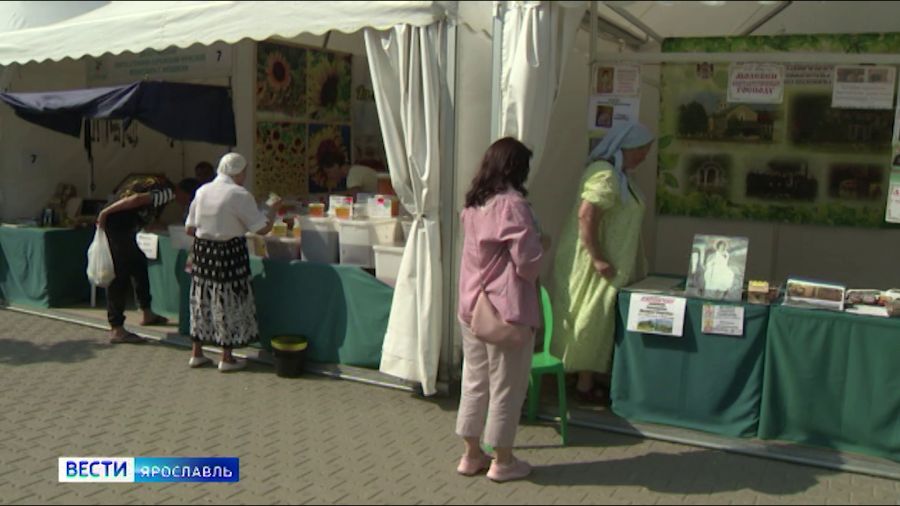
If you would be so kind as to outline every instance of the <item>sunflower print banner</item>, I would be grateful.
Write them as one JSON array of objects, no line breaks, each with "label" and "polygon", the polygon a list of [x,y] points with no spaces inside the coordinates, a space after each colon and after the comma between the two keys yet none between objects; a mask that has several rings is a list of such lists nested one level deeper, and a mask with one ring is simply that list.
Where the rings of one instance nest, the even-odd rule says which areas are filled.
[{"label": "sunflower print banner", "polygon": [[310,51],[309,55],[310,61],[308,79],[308,109],[310,118],[322,122],[350,123],[351,117],[351,56],[320,51]]},{"label": "sunflower print banner", "polygon": [[309,125],[309,148],[308,152],[309,182],[309,190],[310,194],[329,193],[346,189],[346,174],[342,171],[349,165],[350,139],[350,127],[329,125]]},{"label": "sunflower print banner", "polygon": [[273,113],[299,119],[305,118],[307,113],[307,63],[308,53],[306,49],[277,44],[259,43],[257,47],[257,111],[265,113]]},{"label": "sunflower print banner", "polygon": [[273,191],[282,196],[305,196],[308,176],[306,169],[307,145],[307,125],[299,123],[275,122],[258,122],[257,126],[256,149],[255,153],[254,192],[258,198],[263,198]]}]

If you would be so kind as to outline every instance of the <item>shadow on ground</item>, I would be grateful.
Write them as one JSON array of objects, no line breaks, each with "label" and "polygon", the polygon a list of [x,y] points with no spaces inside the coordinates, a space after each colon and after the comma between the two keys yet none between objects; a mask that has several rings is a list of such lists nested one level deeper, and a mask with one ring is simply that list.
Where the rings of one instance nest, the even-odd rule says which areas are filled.
[{"label": "shadow on ground", "polygon": [[544,486],[564,487],[575,486],[627,486],[644,487],[653,492],[684,495],[707,494],[752,490],[763,494],[780,496],[800,493],[816,485],[820,475],[835,474],[829,471],[811,467],[774,463],[767,460],[736,456],[710,450],[696,450],[677,454],[653,453],[625,459],[553,465],[537,467],[529,481]]},{"label": "shadow on ground", "polygon": [[43,345],[28,341],[13,339],[0,339],[0,364],[17,366],[48,362],[59,363],[76,363],[94,358],[98,351],[109,347],[110,345],[90,339],[70,340]]}]

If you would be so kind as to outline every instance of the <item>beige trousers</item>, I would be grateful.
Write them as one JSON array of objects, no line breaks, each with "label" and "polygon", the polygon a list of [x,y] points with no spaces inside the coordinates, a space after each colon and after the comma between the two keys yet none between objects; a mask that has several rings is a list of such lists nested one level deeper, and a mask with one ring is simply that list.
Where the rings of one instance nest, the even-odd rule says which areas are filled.
[{"label": "beige trousers", "polygon": [[475,337],[467,326],[461,323],[463,338],[464,359],[461,397],[457,421],[456,431],[459,436],[477,438],[484,436],[484,442],[494,447],[507,448],[513,445],[528,387],[534,344],[533,336],[526,345],[519,348],[508,348],[487,344]]}]

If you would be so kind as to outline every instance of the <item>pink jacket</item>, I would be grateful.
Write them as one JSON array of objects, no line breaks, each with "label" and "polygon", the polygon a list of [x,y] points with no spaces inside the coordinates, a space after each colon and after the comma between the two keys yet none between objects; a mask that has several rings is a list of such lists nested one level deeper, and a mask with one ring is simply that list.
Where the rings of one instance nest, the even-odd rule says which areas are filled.
[{"label": "pink jacket", "polygon": [[465,236],[460,269],[458,318],[465,323],[470,325],[477,298],[483,283],[491,303],[505,321],[538,328],[541,323],[539,302],[536,287],[543,251],[538,230],[530,206],[522,195],[515,191],[509,190],[490,199],[482,208],[465,208],[461,214],[461,221]]}]

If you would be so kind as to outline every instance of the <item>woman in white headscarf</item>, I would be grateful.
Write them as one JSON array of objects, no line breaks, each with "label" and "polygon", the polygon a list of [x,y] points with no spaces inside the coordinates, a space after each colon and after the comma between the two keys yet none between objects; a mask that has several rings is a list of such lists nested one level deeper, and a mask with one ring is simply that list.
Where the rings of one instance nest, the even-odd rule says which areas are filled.
[{"label": "woman in white headscarf", "polygon": [[203,343],[213,343],[223,348],[223,356],[217,367],[223,372],[237,371],[245,367],[245,361],[235,359],[232,354],[232,348],[245,346],[258,338],[255,304],[251,286],[251,275],[245,235],[248,231],[263,235],[271,230],[273,214],[281,205],[278,201],[269,210],[269,217],[260,211],[254,198],[244,187],[247,161],[238,153],[228,153],[220,159],[217,178],[199,188],[191,205],[185,226],[188,235],[195,237],[193,250],[191,291],[190,296],[191,336],[194,343],[189,366],[195,368],[212,362],[202,354]]},{"label": "woman in white headscarf", "polygon": [[592,151],[580,188],[580,197],[562,234],[555,261],[552,286],[554,319],[552,353],[563,360],[567,372],[577,372],[576,398],[584,402],[606,403],[609,391],[598,392],[595,388],[595,373],[606,375],[610,373],[615,331],[617,293],[619,289],[643,277],[647,271],[640,235],[645,206],[644,200],[629,175],[647,156],[655,136],[645,126],[630,122],[615,126]]}]

